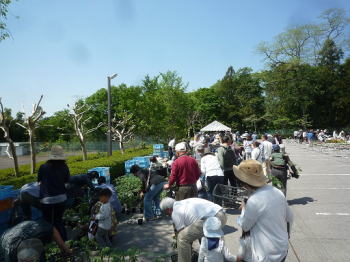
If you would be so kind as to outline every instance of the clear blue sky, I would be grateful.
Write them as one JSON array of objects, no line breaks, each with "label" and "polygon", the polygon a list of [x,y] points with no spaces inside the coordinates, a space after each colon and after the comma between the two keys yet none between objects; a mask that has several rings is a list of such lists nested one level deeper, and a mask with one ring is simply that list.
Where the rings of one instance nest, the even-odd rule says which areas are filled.
[{"label": "clear blue sky", "polygon": [[189,90],[210,86],[223,76],[228,66],[232,65],[235,69],[248,66],[257,71],[263,68],[263,62],[255,50],[261,40],[269,41],[291,24],[313,22],[323,10],[333,7],[345,8],[349,15],[350,7],[350,0],[157,0],[18,0],[11,5],[8,26],[13,37],[0,43],[0,95],[3,99],[4,104],[15,112],[24,108],[28,111],[41,94],[44,94],[43,107],[50,114],[61,109],[78,97],[85,97],[106,86],[106,75],[119,73],[118,79],[113,80],[113,84],[125,83],[129,85],[138,85],[146,74],[152,75],[169,70],[176,70],[189,85]]}]

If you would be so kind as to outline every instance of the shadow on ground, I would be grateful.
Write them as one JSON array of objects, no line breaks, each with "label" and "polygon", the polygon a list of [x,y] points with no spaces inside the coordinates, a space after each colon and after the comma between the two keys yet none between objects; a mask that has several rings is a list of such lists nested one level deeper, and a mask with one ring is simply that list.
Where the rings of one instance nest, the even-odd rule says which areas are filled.
[{"label": "shadow on ground", "polygon": [[306,205],[315,201],[313,198],[309,197],[300,197],[302,198],[292,199],[294,200],[289,200],[287,201],[289,205]]},{"label": "shadow on ground", "polygon": [[141,250],[144,254],[140,261],[154,261],[156,256],[162,256],[173,252],[172,244],[173,240],[172,238],[174,234],[172,223],[169,218],[163,218],[163,219],[155,221],[145,223],[141,225],[133,224],[122,224],[118,227],[118,231],[116,236],[113,242],[113,246],[118,249],[125,250],[132,248],[136,248]]}]

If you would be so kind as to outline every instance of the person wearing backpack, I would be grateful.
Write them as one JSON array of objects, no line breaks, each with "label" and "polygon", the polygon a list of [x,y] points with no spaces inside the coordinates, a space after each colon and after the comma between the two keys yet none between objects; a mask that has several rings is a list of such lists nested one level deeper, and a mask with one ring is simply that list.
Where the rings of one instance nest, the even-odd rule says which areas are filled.
[{"label": "person wearing backpack", "polygon": [[231,143],[232,142],[230,136],[224,136],[222,139],[222,143],[220,147],[218,148],[217,153],[217,157],[219,161],[220,166],[224,173],[224,185],[228,185],[228,181],[230,181],[230,185],[236,187],[237,185],[237,181],[233,171],[233,167],[236,163],[236,155],[234,151],[232,150]]},{"label": "person wearing backpack", "polygon": [[[276,177],[282,184],[283,186],[282,191],[286,196],[287,189],[288,169],[288,164],[286,160],[286,155],[280,152],[280,148],[279,145],[274,145],[273,148],[273,152],[270,159],[271,167],[271,172],[272,176]],[[273,186],[276,186],[276,183],[273,182]]]}]

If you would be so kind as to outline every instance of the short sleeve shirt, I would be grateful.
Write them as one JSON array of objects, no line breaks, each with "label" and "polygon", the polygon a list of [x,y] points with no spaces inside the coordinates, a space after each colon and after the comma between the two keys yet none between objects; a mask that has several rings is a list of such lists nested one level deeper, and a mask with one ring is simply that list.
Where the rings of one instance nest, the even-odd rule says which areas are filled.
[{"label": "short sleeve shirt", "polygon": [[209,201],[203,199],[197,198],[191,198],[175,202],[173,208],[172,219],[176,229],[178,231],[188,226],[201,219],[215,216],[222,208],[222,207]]}]

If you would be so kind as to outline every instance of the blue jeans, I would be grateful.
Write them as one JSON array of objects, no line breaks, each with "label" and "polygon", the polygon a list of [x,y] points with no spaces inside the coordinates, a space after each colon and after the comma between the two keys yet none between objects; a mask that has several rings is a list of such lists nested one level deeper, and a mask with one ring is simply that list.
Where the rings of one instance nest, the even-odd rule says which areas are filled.
[{"label": "blue jeans", "polygon": [[[153,185],[151,186],[149,191],[144,195],[144,215],[145,219],[151,219],[155,217],[153,216],[160,214],[160,195],[163,189],[164,184],[166,184],[166,182],[162,182],[157,185]],[[153,210],[153,204],[155,207],[155,213]]]}]

